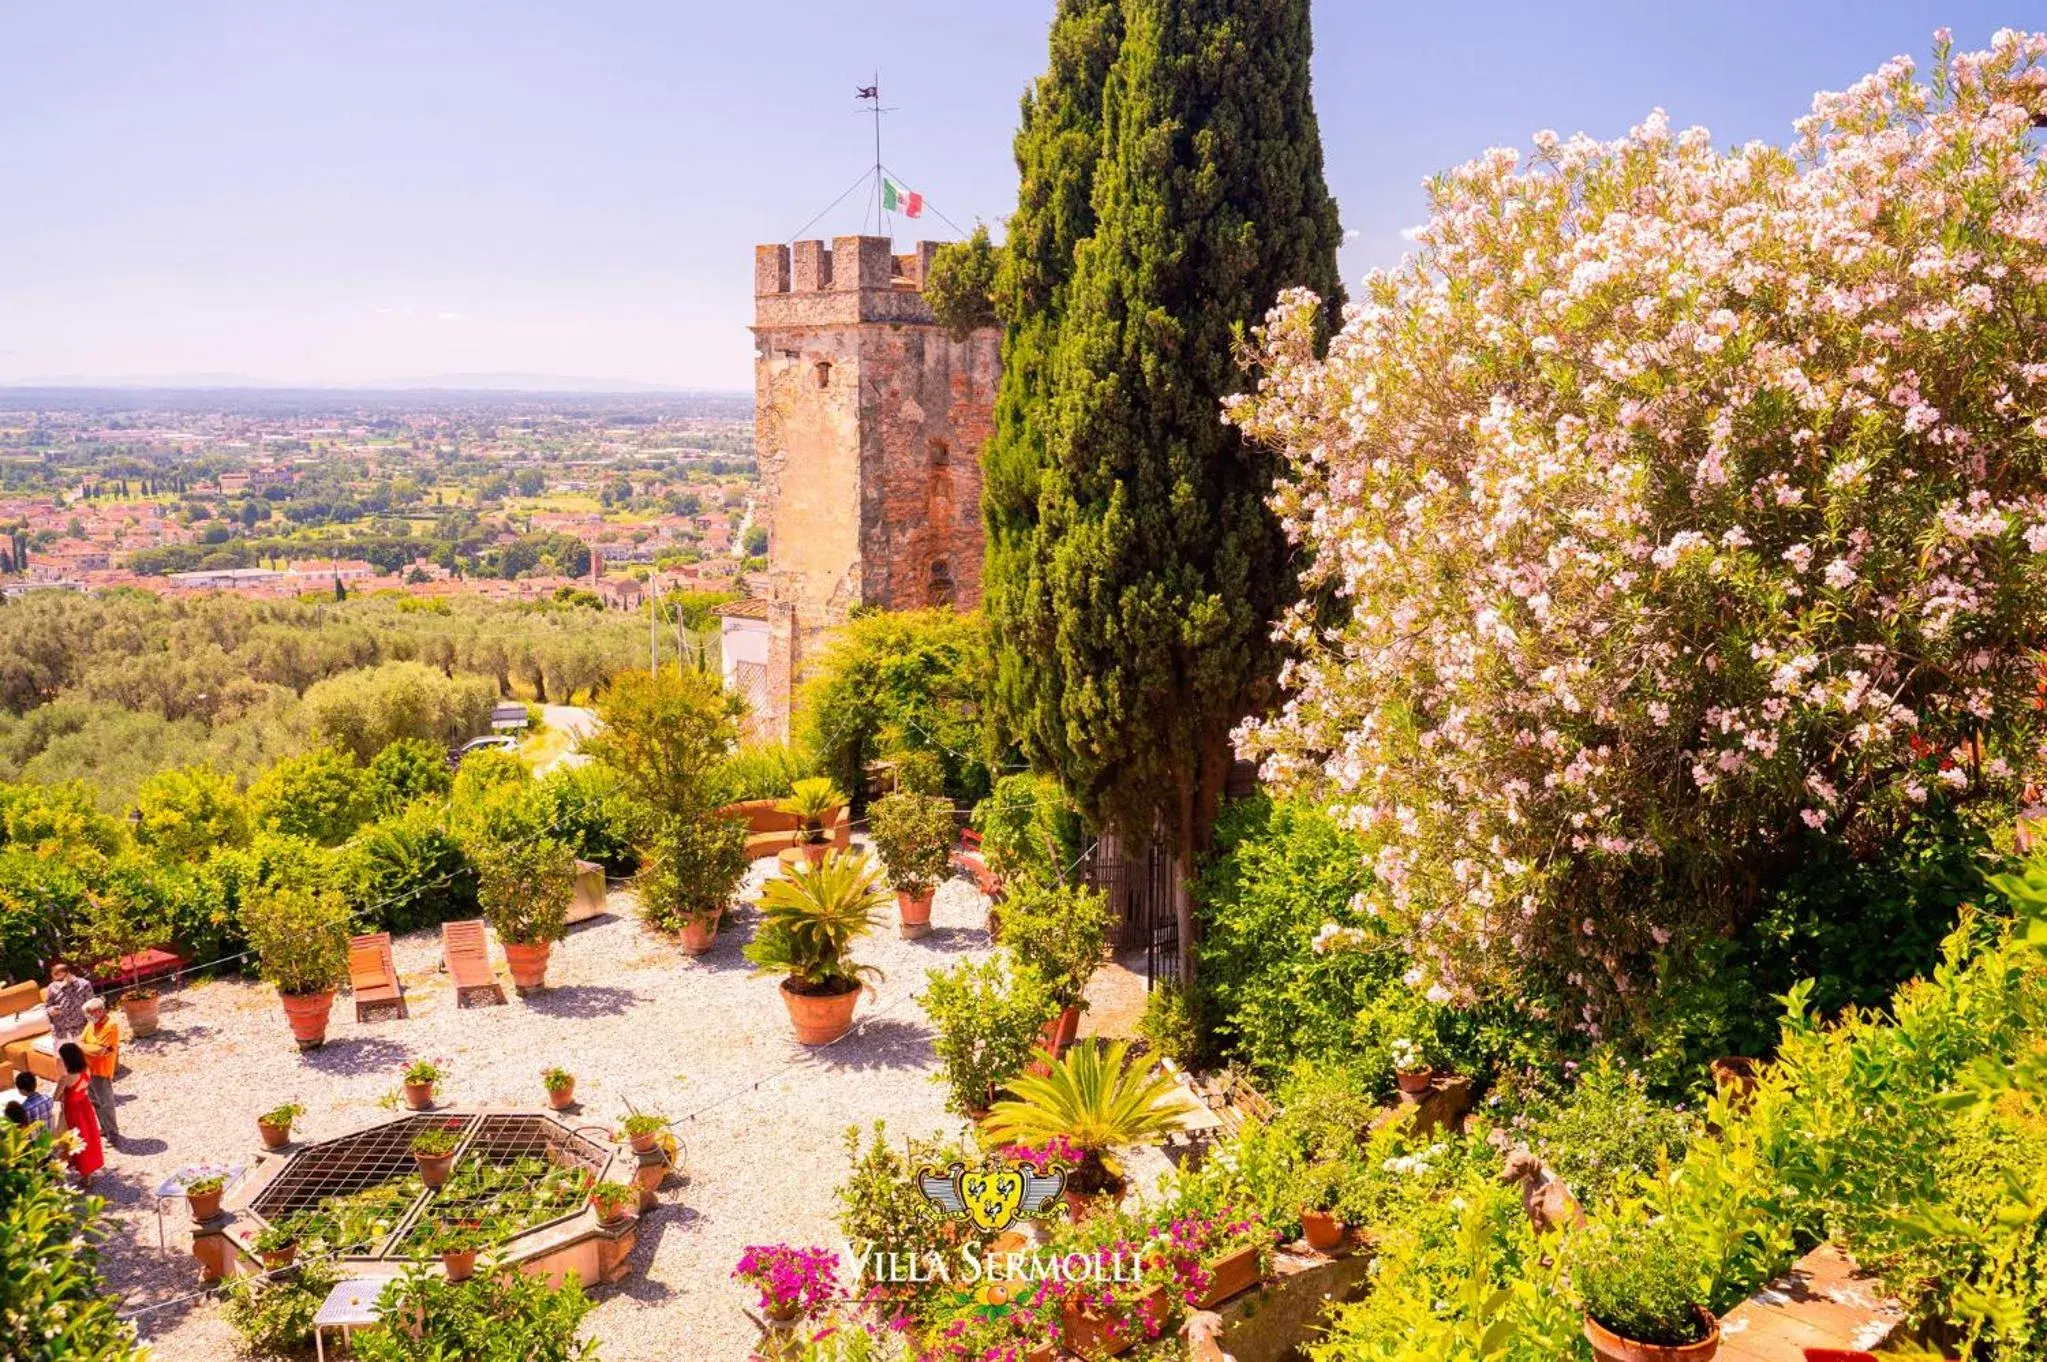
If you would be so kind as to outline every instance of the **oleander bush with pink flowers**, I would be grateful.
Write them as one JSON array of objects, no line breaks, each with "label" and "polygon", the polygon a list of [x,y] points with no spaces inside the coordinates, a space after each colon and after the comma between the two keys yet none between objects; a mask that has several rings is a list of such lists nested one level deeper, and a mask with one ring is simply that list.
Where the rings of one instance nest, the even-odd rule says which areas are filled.
[{"label": "oleander bush with pink flowers", "polygon": [[1814,843],[1873,850],[1928,813],[2009,802],[2041,769],[2047,616],[2047,167],[2030,124],[2047,110],[2047,36],[2002,32],[1988,52],[1954,53],[1942,34],[1930,71],[1898,58],[1843,93],[1819,95],[1791,145],[1716,149],[1705,129],[1673,130],[1659,111],[1616,142],[1539,134],[1530,153],[1498,148],[1434,181],[1431,216],[1403,267],[1368,279],[1324,356],[1316,351],[1316,300],[1293,293],[1270,315],[1257,391],[1230,404],[1229,419],[1284,450],[1290,470],[1273,501],[1305,563],[1305,600],[1282,620],[1284,704],[1239,735],[1278,784],[1324,798],[1368,838],[1374,878],[1362,910],[1394,923],[1415,948],[1415,984],[1462,1001],[1538,961],[1562,1018],[1597,1036],[1655,991],[1663,963],[1734,928]]}]

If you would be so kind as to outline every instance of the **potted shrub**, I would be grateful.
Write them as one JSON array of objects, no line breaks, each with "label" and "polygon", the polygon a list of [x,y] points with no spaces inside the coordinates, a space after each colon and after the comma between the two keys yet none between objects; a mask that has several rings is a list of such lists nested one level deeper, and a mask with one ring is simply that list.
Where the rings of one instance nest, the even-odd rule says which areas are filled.
[{"label": "potted shrub", "polygon": [[1010,1082],[1011,1098],[995,1104],[984,1127],[991,1138],[1029,1144],[1060,1138],[1070,1141],[1079,1158],[1067,1177],[1067,1189],[1078,1197],[1121,1197],[1125,1182],[1111,1152],[1119,1147],[1156,1141],[1185,1125],[1186,1108],[1172,1079],[1133,1062],[1127,1042],[1082,1045],[1052,1064],[1047,1075],[1025,1075]]},{"label": "potted shrub", "polygon": [[1111,912],[1105,895],[1098,891],[1069,885],[1048,886],[1028,881],[1016,885],[1003,909],[1003,941],[1018,960],[1033,967],[1048,982],[1059,1011],[1043,1035],[1045,1047],[1055,1058],[1073,1044],[1088,982],[1104,958]]},{"label": "potted shrub", "polygon": [[615,1225],[622,1218],[629,1207],[637,1205],[639,1193],[635,1187],[612,1181],[599,1181],[589,1191],[589,1202],[594,1209],[601,1225]]},{"label": "potted shrub", "polygon": [[115,980],[121,987],[117,1001],[134,1038],[153,1036],[159,1027],[160,996],[157,990],[139,981],[129,985],[126,973],[131,958],[166,944],[172,936],[167,910],[159,901],[163,896],[155,878],[135,874],[133,863],[115,862],[109,871],[112,880],[99,892],[86,895],[86,909],[78,928],[80,954],[86,957],[92,975]]},{"label": "potted shrub", "polygon": [[896,893],[903,936],[912,938],[928,931],[935,886],[950,870],[952,849],[958,840],[958,826],[951,803],[945,798],[902,791],[885,796],[870,809],[869,833]]},{"label": "potted shrub", "polygon": [[549,832],[550,825],[530,783],[495,788],[475,815],[468,848],[477,872],[479,905],[498,938],[515,985],[522,992],[544,987],[552,944],[566,937],[568,911],[573,899],[576,874],[574,850]]},{"label": "potted shrub", "polygon": [[543,1084],[547,1094],[550,1107],[555,1110],[566,1110],[574,1103],[575,1077],[570,1072],[556,1065],[542,1071]]},{"label": "potted shrub", "polygon": [[432,1108],[435,1091],[444,1074],[438,1066],[430,1061],[422,1059],[413,1061],[404,1072],[402,1085],[404,1101],[412,1110],[427,1110]]},{"label": "potted shrub", "polygon": [[225,1188],[225,1178],[216,1174],[199,1177],[184,1184],[183,1191],[188,1201],[192,1220],[196,1223],[203,1223],[219,1216]]},{"label": "potted shrub", "polygon": [[1344,1242],[1347,1228],[1339,1210],[1350,1176],[1347,1165],[1334,1160],[1311,1165],[1303,1171],[1299,1190],[1301,1230],[1310,1248],[1326,1253],[1340,1248]]},{"label": "potted shrub", "polygon": [[621,1123],[623,1132],[634,1152],[642,1154],[652,1152],[662,1133],[671,1123],[665,1116],[638,1112],[627,1115]]},{"label": "potted shrub", "polygon": [[301,1233],[295,1216],[287,1218],[269,1225],[255,1238],[253,1246],[267,1271],[277,1271],[290,1265],[294,1261]]},{"label": "potted shrub", "polygon": [[258,1117],[259,1133],[266,1149],[280,1149],[289,1143],[292,1127],[305,1110],[301,1104],[293,1102],[280,1105]]},{"label": "potted shrub", "polygon": [[744,821],[710,810],[663,816],[642,853],[642,866],[635,883],[640,912],[649,925],[676,938],[686,954],[702,955],[714,947],[721,918],[749,867]]},{"label": "potted shrub", "polygon": [[985,1118],[994,1102],[996,1089],[1024,1070],[1040,1040],[1042,1026],[1058,1010],[1042,977],[1029,966],[1011,963],[1004,953],[982,961],[964,961],[950,970],[929,970],[926,989],[917,999],[937,1029],[935,1050],[943,1068],[937,1078],[948,1086],[947,1109],[975,1120]]},{"label": "potted shrub", "polygon": [[294,1036],[302,1050],[318,1048],[324,1042],[335,990],[346,974],[351,917],[340,894],[332,890],[317,891],[295,884],[275,882],[245,889],[240,911],[243,928],[265,978],[277,989]]},{"label": "potted shrub", "polygon": [[429,1238],[426,1248],[440,1257],[447,1281],[460,1282],[468,1280],[473,1274],[476,1260],[489,1239],[482,1224],[476,1220],[452,1220],[441,1222]]},{"label": "potted shrub", "polygon": [[1597,1225],[1577,1238],[1570,1255],[1571,1280],[1584,1310],[1584,1335],[1602,1362],[1705,1362],[1716,1354],[1721,1340],[1718,1324],[1701,1299],[1702,1270],[1697,1248],[1665,1221],[1619,1225]]},{"label": "potted shrub", "polygon": [[1152,1247],[1146,1258],[1164,1265],[1178,1286],[1189,1308],[1208,1311],[1256,1285],[1262,1279],[1273,1240],[1271,1230],[1256,1216],[1209,1215],[1196,1213],[1183,1215],[1151,1229]]},{"label": "potted shrub", "polygon": [[789,875],[768,881],[760,900],[761,924],[744,952],[760,974],[783,973],[780,991],[800,1044],[821,1045],[835,1041],[850,1029],[858,998],[867,977],[879,977],[879,970],[853,962],[847,954],[852,942],[874,929],[877,911],[887,900],[876,869],[863,855],[833,854],[817,864],[792,867]]},{"label": "potted shrub", "polygon": [[809,777],[793,782],[790,795],[776,802],[777,810],[798,820],[801,851],[812,866],[822,862],[830,846],[823,825],[845,805],[846,797],[825,777]]},{"label": "potted shrub", "polygon": [[1417,1096],[1429,1092],[1433,1080],[1433,1068],[1428,1050],[1423,1042],[1403,1035],[1390,1043],[1389,1052],[1399,1090],[1403,1093]]},{"label": "potted shrub", "polygon": [[747,1246],[731,1276],[759,1290],[759,1309],[771,1322],[786,1323],[827,1310],[840,1296],[836,1275],[838,1255],[819,1247],[797,1248],[784,1243],[768,1246]]},{"label": "potted shrub", "polygon": [[422,1182],[430,1189],[440,1188],[449,1180],[460,1141],[460,1128],[434,1125],[419,1131],[411,1138],[410,1151],[417,1165]]}]

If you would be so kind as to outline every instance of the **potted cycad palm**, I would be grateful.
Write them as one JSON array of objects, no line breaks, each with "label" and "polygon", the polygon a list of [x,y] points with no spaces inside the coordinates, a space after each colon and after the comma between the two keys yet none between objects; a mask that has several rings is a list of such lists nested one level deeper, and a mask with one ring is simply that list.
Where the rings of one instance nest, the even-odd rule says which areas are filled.
[{"label": "potted cycad palm", "polygon": [[1067,1190],[1079,1198],[1104,1197],[1120,1199],[1125,1183],[1112,1151],[1121,1147],[1157,1141],[1184,1126],[1188,1109],[1170,1078],[1132,1060],[1127,1042],[1085,1043],[1047,1066],[1047,1072],[1016,1077],[1008,1085],[1012,1098],[995,1103],[983,1128],[995,1140],[1028,1145],[1064,1139],[1078,1155],[1077,1166],[1067,1172]]},{"label": "potted cycad palm", "polygon": [[872,930],[887,899],[876,868],[863,854],[831,854],[819,863],[792,866],[788,875],[768,881],[760,898],[761,923],[744,953],[760,974],[780,973],[786,976],[779,987],[800,1044],[822,1046],[848,1032],[864,981],[881,973],[875,968],[853,962],[848,953],[852,943]]},{"label": "potted cycad palm", "polygon": [[869,833],[896,892],[903,937],[914,938],[928,931],[935,887],[950,869],[952,848],[958,842],[958,825],[951,802],[941,797],[900,791],[878,800],[869,813]]},{"label": "potted cycad palm", "polygon": [[292,884],[275,883],[247,888],[240,909],[241,923],[265,978],[275,986],[299,1048],[309,1050],[323,1045],[336,988],[346,974],[350,915],[338,891],[318,891]]},{"label": "potted cycad palm", "polygon": [[1600,1362],[1706,1362],[1716,1354],[1721,1340],[1718,1324],[1701,1299],[1702,1268],[1696,1247],[1665,1221],[1596,1225],[1577,1238],[1570,1251],[1571,1280],[1584,1310],[1584,1334]]},{"label": "potted cycad palm", "polygon": [[790,794],[776,803],[777,810],[796,819],[799,825],[800,849],[810,864],[817,865],[823,860],[829,848],[829,840],[823,826],[846,802],[846,798],[826,777],[809,777],[793,782]]}]

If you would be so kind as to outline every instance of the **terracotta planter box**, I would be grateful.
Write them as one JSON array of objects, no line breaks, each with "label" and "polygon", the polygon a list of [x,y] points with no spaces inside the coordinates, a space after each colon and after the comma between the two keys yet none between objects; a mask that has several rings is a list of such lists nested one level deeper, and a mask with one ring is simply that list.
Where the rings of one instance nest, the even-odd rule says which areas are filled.
[{"label": "terracotta planter box", "polygon": [[1152,1301],[1151,1310],[1162,1320],[1164,1316],[1165,1294],[1163,1287],[1157,1288],[1121,1312],[1103,1317],[1068,1302],[1062,1305],[1063,1340],[1068,1350],[1090,1360],[1117,1356],[1131,1349],[1144,1339],[1142,1306]]},{"label": "terracotta planter box", "polygon": [[430,1110],[433,1105],[434,1082],[422,1083],[407,1081],[402,1084],[405,1104],[412,1110]]},{"label": "terracotta planter box", "polygon": [[1698,1310],[1701,1320],[1709,1326],[1707,1336],[1694,1344],[1674,1346],[1647,1344],[1623,1338],[1613,1333],[1588,1316],[1584,1320],[1584,1335],[1601,1362],[1707,1362],[1717,1354],[1721,1341],[1718,1321],[1706,1311]]},{"label": "terracotta planter box", "polygon": [[551,942],[525,943],[504,942],[502,948],[516,988],[523,990],[532,990],[544,987],[551,946]]},{"label": "terracotta planter box", "polygon": [[786,980],[779,988],[791,1020],[799,1043],[811,1046],[823,1045],[839,1039],[850,1030],[861,990],[857,988],[838,994],[809,995],[797,993]]},{"label": "terracotta planter box", "polygon": [[1260,1279],[1258,1245],[1250,1244],[1237,1249],[1206,1265],[1211,1275],[1210,1284],[1193,1306],[1200,1310],[1208,1310],[1256,1285]]},{"label": "terracotta planter box", "polygon": [[329,989],[311,994],[290,994],[280,993],[279,997],[294,1036],[301,1050],[317,1049],[324,1043],[335,990]]},{"label": "terracotta planter box", "polygon": [[1342,1246],[1345,1236],[1345,1228],[1342,1221],[1330,1212],[1306,1210],[1300,1213],[1304,1237],[1311,1248],[1321,1252],[1330,1252]]},{"label": "terracotta planter box", "polygon": [[139,1039],[155,1034],[159,1026],[160,999],[155,993],[139,994],[130,993],[121,997],[119,1005],[128,1022],[132,1036]]}]

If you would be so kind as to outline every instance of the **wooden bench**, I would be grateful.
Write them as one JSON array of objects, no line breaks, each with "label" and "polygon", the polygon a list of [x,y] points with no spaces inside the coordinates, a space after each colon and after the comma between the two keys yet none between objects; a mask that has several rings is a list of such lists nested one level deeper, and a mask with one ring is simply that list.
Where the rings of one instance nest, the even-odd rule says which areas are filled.
[{"label": "wooden bench", "polygon": [[351,937],[349,951],[349,971],[351,992],[355,1003],[356,1019],[359,1023],[367,1020],[370,1012],[380,1009],[393,1009],[396,1017],[402,1019],[408,1015],[402,987],[399,981],[392,955],[390,934],[386,932]]},{"label": "wooden bench", "polygon": [[454,986],[459,1008],[474,1005],[479,1001],[489,1004],[502,1004],[507,1000],[491,966],[485,924],[482,920],[465,920],[442,923],[445,967]]},{"label": "wooden bench", "polygon": [[1805,1362],[1810,1351],[1853,1354],[1874,1351],[1903,1326],[1904,1311],[1838,1247],[1824,1243],[1804,1256],[1786,1273],[1721,1319],[1722,1345],[1718,1356],[1726,1362]]}]

